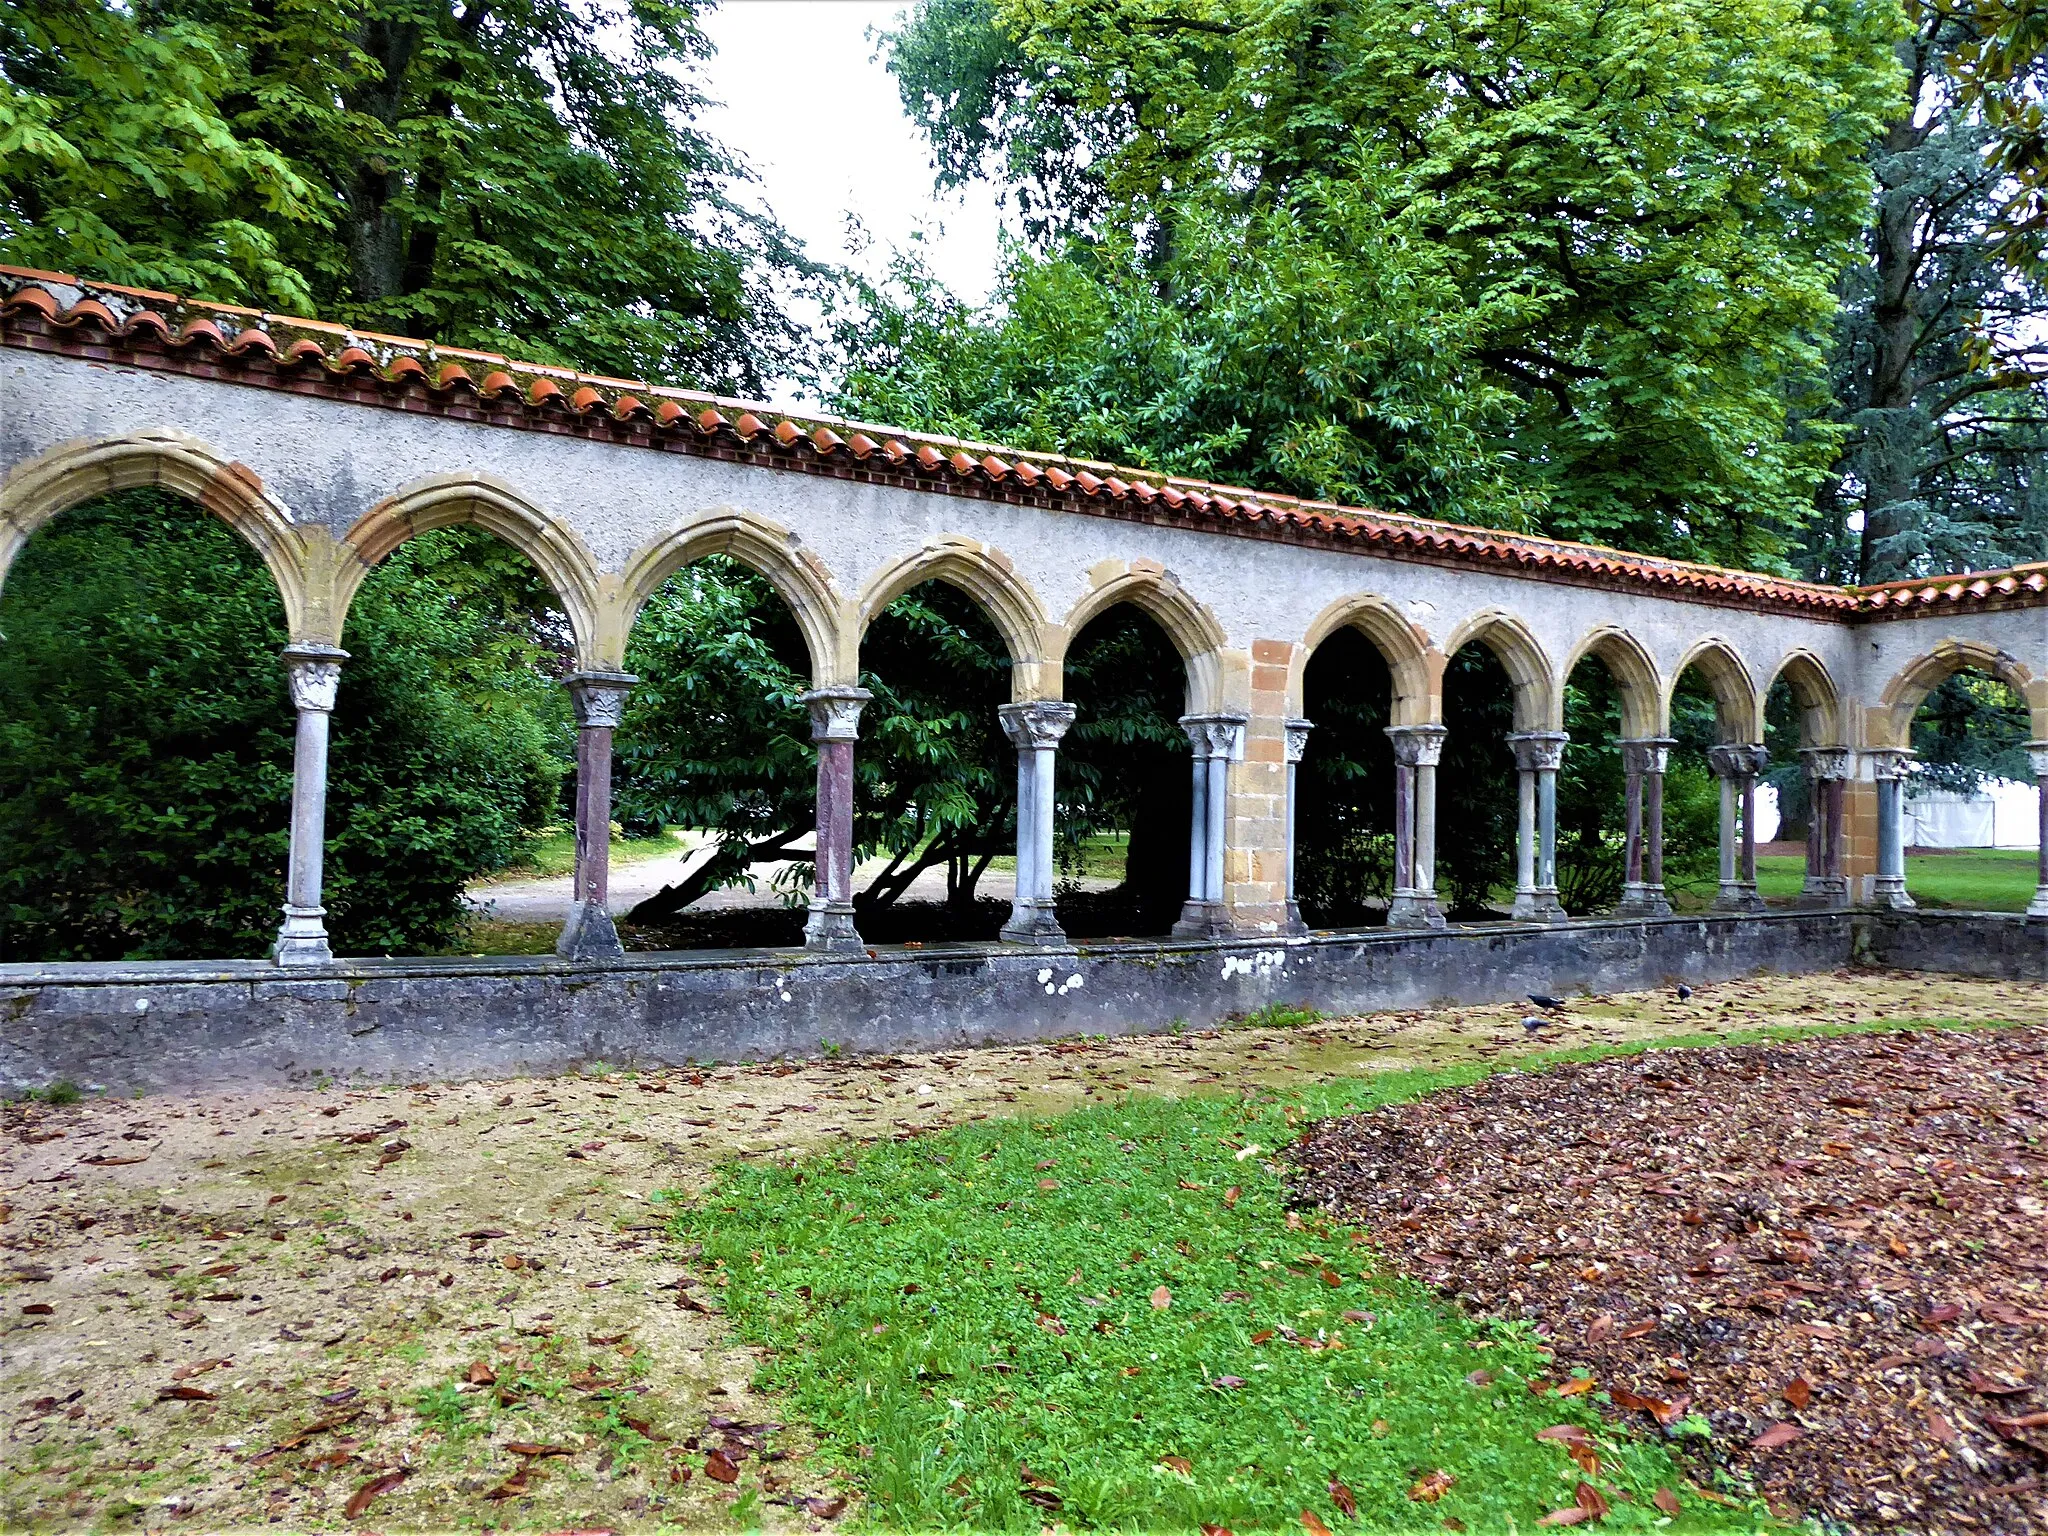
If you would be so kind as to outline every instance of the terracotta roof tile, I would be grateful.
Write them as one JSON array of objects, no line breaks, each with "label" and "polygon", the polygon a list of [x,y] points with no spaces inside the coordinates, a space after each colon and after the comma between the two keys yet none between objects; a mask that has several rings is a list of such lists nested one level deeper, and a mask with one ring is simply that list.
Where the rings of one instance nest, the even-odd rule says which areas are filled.
[{"label": "terracotta roof tile", "polygon": [[878,454],[899,472],[954,478],[970,487],[1009,484],[1074,501],[1120,501],[1253,531],[1364,545],[1436,559],[1565,574],[1585,581],[1842,614],[1889,613],[1963,604],[2034,601],[2048,595],[2048,563],[2001,572],[1929,577],[1859,589],[1833,587],[1513,533],[1469,527],[1088,461],[802,413],[546,365],[511,361],[502,355],[405,338],[25,268],[0,266],[0,320],[16,330],[42,327],[62,351],[66,336],[96,332],[144,353],[156,348],[167,368],[200,342],[249,368],[280,370],[315,361],[334,376],[379,377],[392,397],[419,390],[441,398],[466,391],[528,412],[567,408],[585,419],[653,422],[658,430],[750,445],[765,437],[770,454],[797,455],[791,463],[864,461]]}]

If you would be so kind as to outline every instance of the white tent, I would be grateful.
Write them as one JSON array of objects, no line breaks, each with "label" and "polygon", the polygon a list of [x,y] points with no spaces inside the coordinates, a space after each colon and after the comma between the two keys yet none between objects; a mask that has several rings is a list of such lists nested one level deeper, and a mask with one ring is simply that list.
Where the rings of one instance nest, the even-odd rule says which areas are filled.
[{"label": "white tent", "polygon": [[2002,848],[2029,849],[2039,847],[2038,793],[2034,785],[2001,779],[1984,781],[1973,794],[1963,795],[1947,791],[1910,789],[1904,806],[1905,840],[1907,847],[1950,848]]},{"label": "white tent", "polygon": [[[1984,781],[1975,793],[1966,795],[1931,789],[1910,791],[1904,806],[1905,846],[1925,848],[1999,848],[2030,849],[2039,847],[2038,797],[2034,785],[2001,779]],[[1759,784],[1756,792],[1757,842],[1770,842],[1777,837],[1781,822],[1777,791],[1770,784]]]}]

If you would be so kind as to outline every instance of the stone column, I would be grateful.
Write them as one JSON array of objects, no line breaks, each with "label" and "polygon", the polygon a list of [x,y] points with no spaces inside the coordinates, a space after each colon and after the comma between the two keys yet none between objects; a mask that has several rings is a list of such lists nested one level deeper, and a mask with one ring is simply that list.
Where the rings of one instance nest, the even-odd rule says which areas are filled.
[{"label": "stone column", "polygon": [[1068,702],[1039,700],[1000,706],[998,712],[1004,731],[1018,751],[1016,886],[1012,915],[999,934],[1004,941],[1033,944],[1065,944],[1065,936],[1057,921],[1054,892],[1055,754],[1060,741],[1076,717],[1076,707]]},{"label": "stone column", "polygon": [[336,702],[341,665],[349,654],[338,648],[316,644],[292,644],[282,653],[296,715],[294,771],[286,893],[281,924],[271,957],[280,966],[325,964],[334,959],[324,924],[323,890],[325,809],[327,789],[330,718]]},{"label": "stone column", "polygon": [[1906,891],[1903,812],[1904,790],[1914,752],[1907,748],[1879,748],[1866,753],[1877,789],[1878,811],[1878,843],[1877,870],[1872,883],[1871,901],[1874,906],[1904,910],[1917,906]]},{"label": "stone column", "polygon": [[609,846],[611,817],[613,733],[620,723],[629,692],[640,679],[624,672],[587,671],[574,673],[566,679],[578,727],[575,808],[575,859],[570,910],[557,944],[557,955],[574,960],[606,959],[624,954],[608,905]]},{"label": "stone column", "polygon": [[1389,909],[1388,925],[1398,927],[1442,927],[1447,925],[1434,892],[1436,777],[1447,729],[1440,725],[1385,728],[1393,744],[1396,766],[1395,825],[1395,887]]},{"label": "stone column", "polygon": [[2027,909],[2029,919],[2048,919],[2048,740],[2027,743],[2031,768],[2037,783],[2039,826],[2040,837],[2037,864],[2037,890]]},{"label": "stone column", "polygon": [[1518,880],[1513,912],[1517,921],[1556,923],[1568,919],[1557,897],[1555,847],[1556,779],[1569,738],[1565,732],[1515,732],[1506,738],[1515,756],[1520,775],[1520,820],[1518,844]]},{"label": "stone column", "polygon": [[1242,758],[1248,716],[1232,714],[1182,716],[1180,723],[1189,736],[1193,752],[1192,776],[1193,796],[1190,841],[1190,892],[1182,914],[1172,931],[1175,937],[1223,937],[1234,931],[1231,917],[1223,899],[1228,765]]},{"label": "stone column", "polygon": [[1810,787],[1810,807],[1804,883],[1798,905],[1810,909],[1831,909],[1849,906],[1848,883],[1842,872],[1842,844],[1846,783],[1853,770],[1853,754],[1844,747],[1815,747],[1799,749]]},{"label": "stone column", "polygon": [[1709,749],[1710,767],[1720,782],[1719,890],[1709,910],[1719,913],[1754,913],[1766,910],[1756,888],[1755,871],[1754,809],[1756,776],[1768,762],[1768,756],[1761,744],[1718,744]]},{"label": "stone column", "polygon": [[1672,738],[1638,738],[1619,741],[1626,777],[1626,861],[1624,891],[1616,915],[1639,917],[1667,917],[1672,913],[1663,882],[1664,783],[1669,751],[1677,743]]},{"label": "stone column", "polygon": [[872,693],[856,686],[812,690],[799,696],[810,711],[813,741],[818,750],[817,817],[814,892],[805,929],[806,948],[819,951],[860,953],[866,949],[855,925],[852,896],[853,846],[854,749],[860,712]]},{"label": "stone column", "polygon": [[1284,722],[1285,742],[1285,918],[1281,932],[1297,937],[1309,931],[1300,913],[1296,897],[1297,798],[1299,769],[1313,724],[1305,719],[1291,719]]}]

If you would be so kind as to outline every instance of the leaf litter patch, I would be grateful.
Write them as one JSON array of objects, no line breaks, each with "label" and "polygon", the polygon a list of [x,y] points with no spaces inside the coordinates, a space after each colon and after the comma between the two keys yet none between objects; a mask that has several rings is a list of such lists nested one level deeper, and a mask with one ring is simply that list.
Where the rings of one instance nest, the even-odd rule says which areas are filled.
[{"label": "leaf litter patch", "polygon": [[1684,1446],[1705,1485],[1760,1490],[1782,1516],[1811,1515],[1852,1530],[1977,1529],[2028,1536],[2048,1529],[2048,1026],[1964,1031],[1923,1030],[1735,1047],[1671,1049],[1491,1077],[1472,1086],[1321,1123],[1288,1151],[1292,1198],[1365,1225],[1393,1264],[1481,1314],[1532,1322],[1554,1351],[1553,1378],[1535,1390],[1590,1398],[1609,1413]]}]

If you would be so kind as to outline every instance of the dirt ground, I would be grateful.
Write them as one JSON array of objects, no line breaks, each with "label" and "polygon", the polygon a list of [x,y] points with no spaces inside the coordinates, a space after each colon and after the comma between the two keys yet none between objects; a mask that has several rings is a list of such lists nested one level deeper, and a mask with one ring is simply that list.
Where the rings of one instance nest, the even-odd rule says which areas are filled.
[{"label": "dirt ground", "polygon": [[808,1465],[804,1436],[749,1386],[758,1361],[723,1332],[717,1273],[701,1273],[665,1234],[662,1191],[696,1192],[730,1156],[783,1157],[844,1140],[908,1135],[972,1117],[1049,1112],[1125,1091],[1183,1094],[1519,1054],[1537,1048],[1793,1024],[1889,1019],[2038,1020],[2041,989],[1920,977],[1847,974],[1701,988],[1688,1002],[1667,993],[1584,1000],[1532,1040],[1514,1007],[1386,1014],[1317,1024],[841,1061],[393,1088],[274,1090],[5,1107],[0,1133],[0,1527],[35,1530],[296,1528],[634,1530],[757,1522],[769,1530],[826,1529],[843,1497]]},{"label": "dirt ground", "polygon": [[1910,1031],[1721,1048],[1665,1050],[1492,1078],[1463,1090],[1322,1123],[1291,1150],[1296,1197],[1366,1226],[1391,1261],[1483,1313],[1526,1319],[1553,1338],[1558,1366],[1549,1391],[1605,1391],[1617,1414],[1653,1434],[1660,1426],[1709,1467],[1731,1467],[1788,1518],[1819,1517],[1829,1530],[2048,1532],[2048,1023],[1977,1031]]}]

